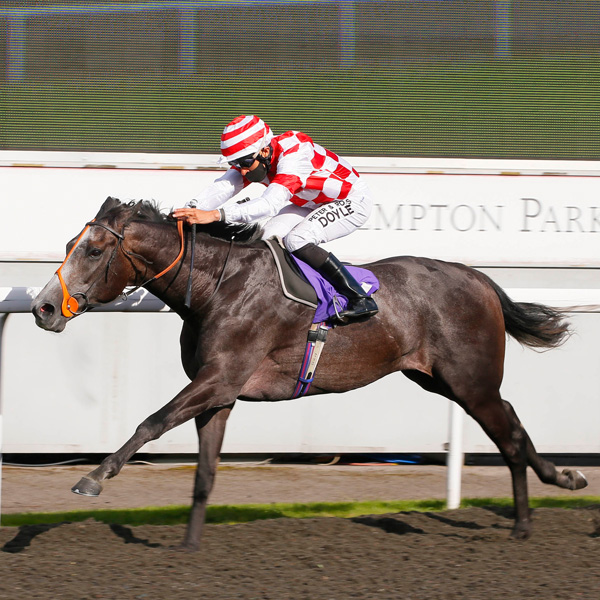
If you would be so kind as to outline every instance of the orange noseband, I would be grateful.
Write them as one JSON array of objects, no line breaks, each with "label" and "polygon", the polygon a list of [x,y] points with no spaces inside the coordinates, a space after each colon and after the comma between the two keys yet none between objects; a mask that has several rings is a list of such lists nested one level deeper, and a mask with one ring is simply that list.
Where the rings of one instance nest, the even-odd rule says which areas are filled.
[{"label": "orange noseband", "polygon": [[75,243],[67,255],[65,259],[56,272],[63,292],[63,299],[61,307],[61,311],[64,317],[69,318],[75,316],[79,308],[79,302],[72,296],[69,293],[61,272],[63,267],[75,249],[83,235],[84,235],[91,225],[87,224],[86,226],[78,237]]}]

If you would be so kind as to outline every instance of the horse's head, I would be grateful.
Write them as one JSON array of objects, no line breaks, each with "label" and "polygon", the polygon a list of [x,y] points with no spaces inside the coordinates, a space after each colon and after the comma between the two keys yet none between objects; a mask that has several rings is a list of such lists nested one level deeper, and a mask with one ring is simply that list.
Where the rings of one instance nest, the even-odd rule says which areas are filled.
[{"label": "horse's head", "polygon": [[130,221],[137,216],[147,203],[121,203],[117,198],[108,198],[103,204],[94,220],[86,224],[82,232],[67,244],[67,257],[53,277],[32,303],[32,311],[36,319],[36,324],[44,329],[60,333],[71,318],[95,306],[110,302],[118,297],[127,285],[133,285],[138,275],[134,262],[123,247],[124,231]]}]

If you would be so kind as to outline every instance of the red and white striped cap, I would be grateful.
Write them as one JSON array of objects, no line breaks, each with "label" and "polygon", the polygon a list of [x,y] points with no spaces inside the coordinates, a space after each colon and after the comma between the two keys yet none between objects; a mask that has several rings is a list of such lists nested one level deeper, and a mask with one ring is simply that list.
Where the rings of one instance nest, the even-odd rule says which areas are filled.
[{"label": "red and white striped cap", "polygon": [[273,136],[271,129],[263,120],[256,116],[252,115],[242,115],[237,117],[226,126],[221,137],[221,153],[226,161],[231,161],[248,155],[257,153],[269,144]]}]

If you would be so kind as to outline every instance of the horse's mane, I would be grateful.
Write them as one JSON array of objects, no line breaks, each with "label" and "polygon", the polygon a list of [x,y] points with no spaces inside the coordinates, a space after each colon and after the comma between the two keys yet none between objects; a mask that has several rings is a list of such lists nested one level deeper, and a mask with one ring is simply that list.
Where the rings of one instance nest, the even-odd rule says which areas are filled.
[{"label": "horse's mane", "polygon": [[[105,219],[113,220],[125,218],[125,225],[134,221],[144,221],[154,223],[165,223],[175,226],[176,221],[166,213],[162,212],[157,202],[152,200],[121,202],[118,198],[108,197],[96,216],[96,220]],[[206,225],[197,225],[197,231],[205,233],[211,237],[229,241],[233,240],[240,243],[249,244],[262,238],[262,228],[258,224],[230,223],[220,221]]]}]

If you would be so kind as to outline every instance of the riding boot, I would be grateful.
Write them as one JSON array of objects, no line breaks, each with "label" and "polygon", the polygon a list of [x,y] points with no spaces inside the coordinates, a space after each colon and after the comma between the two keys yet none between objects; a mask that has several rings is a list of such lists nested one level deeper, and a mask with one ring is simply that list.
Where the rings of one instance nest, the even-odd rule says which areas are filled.
[{"label": "riding boot", "polygon": [[348,305],[346,309],[340,313],[339,317],[343,320],[367,317],[374,315],[378,312],[378,307],[374,299],[368,295],[347,269],[333,254],[329,253],[328,258],[319,270],[319,273],[333,285],[337,291],[348,299]]},{"label": "riding boot", "polygon": [[348,319],[361,318],[372,316],[378,312],[378,308],[374,299],[366,294],[361,286],[342,263],[332,254],[313,244],[309,244],[293,252],[295,255],[317,271],[342,295],[348,299],[348,307],[338,315],[343,322]]}]

